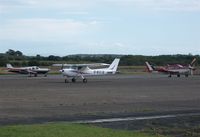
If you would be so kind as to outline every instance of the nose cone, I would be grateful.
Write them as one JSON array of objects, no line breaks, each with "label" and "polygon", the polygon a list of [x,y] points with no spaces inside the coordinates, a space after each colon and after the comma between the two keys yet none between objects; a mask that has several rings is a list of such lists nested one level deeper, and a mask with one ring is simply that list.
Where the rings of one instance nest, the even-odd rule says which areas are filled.
[{"label": "nose cone", "polygon": [[64,69],[58,71],[61,73],[64,73]]}]

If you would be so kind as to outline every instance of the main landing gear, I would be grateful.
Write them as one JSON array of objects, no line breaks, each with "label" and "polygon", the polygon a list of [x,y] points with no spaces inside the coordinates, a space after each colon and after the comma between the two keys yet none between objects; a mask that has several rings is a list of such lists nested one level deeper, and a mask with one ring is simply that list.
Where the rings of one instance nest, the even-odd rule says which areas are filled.
[{"label": "main landing gear", "polygon": [[37,77],[38,76],[37,73],[30,73],[29,72],[29,77],[32,77],[32,74],[33,74],[34,77]]},{"label": "main landing gear", "polygon": [[[83,83],[87,83],[87,79],[81,76]],[[72,84],[73,83],[76,83],[76,79],[77,80],[75,77],[71,79]],[[66,77],[65,79],[65,83],[69,83],[69,81]]]},{"label": "main landing gear", "polygon": [[[172,75],[173,74],[169,74],[168,78],[169,76],[171,79]],[[177,74],[177,77],[180,77],[180,74]]]},{"label": "main landing gear", "polygon": [[81,77],[83,81],[83,83],[87,83],[87,79],[82,76]]},{"label": "main landing gear", "polygon": [[[167,77],[171,78],[173,76],[171,74]],[[180,74],[177,74],[177,77],[180,77]]]},{"label": "main landing gear", "polygon": [[[185,74],[185,77],[188,77],[189,75],[190,74]],[[168,77],[172,77],[172,73],[171,75],[170,73]],[[177,74],[177,77],[180,77],[180,74]]]},{"label": "main landing gear", "polygon": [[74,79],[73,77],[71,81],[73,82],[71,83],[73,83],[77,82],[76,81],[75,77]]}]

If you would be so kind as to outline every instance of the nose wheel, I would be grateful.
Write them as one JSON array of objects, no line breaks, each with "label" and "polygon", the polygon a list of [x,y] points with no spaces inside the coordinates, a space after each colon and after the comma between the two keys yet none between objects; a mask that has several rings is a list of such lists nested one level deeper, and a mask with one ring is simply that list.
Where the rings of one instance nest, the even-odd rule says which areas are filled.
[{"label": "nose wheel", "polygon": [[85,77],[83,80],[83,83],[87,83],[87,79]]},{"label": "nose wheel", "polygon": [[69,83],[68,79],[65,79],[65,83]]}]

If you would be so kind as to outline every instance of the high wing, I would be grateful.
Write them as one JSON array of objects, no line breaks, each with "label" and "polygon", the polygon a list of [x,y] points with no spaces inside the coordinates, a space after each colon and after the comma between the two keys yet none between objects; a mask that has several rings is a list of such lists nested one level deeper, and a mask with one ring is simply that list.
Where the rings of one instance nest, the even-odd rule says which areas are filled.
[{"label": "high wing", "polygon": [[108,66],[111,64],[101,63],[94,63],[92,64],[54,64],[51,66],[60,67],[97,67],[104,66]]},{"label": "high wing", "polygon": [[177,70],[167,70],[166,72],[170,73],[171,74],[179,74],[181,72]]}]

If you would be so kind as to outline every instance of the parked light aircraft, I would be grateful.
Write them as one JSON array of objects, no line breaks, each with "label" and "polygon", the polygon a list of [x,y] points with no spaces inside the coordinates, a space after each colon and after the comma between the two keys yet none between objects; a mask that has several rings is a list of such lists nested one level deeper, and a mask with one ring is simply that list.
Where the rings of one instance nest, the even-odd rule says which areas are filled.
[{"label": "parked light aircraft", "polygon": [[116,58],[108,68],[94,69],[88,68],[91,67],[104,66],[108,66],[109,64],[102,63],[88,64],[55,64],[52,66],[61,66],[66,67],[60,70],[60,71],[65,77],[65,83],[69,83],[68,78],[72,78],[71,80],[73,83],[76,82],[77,78],[82,78],[83,82],[83,83],[87,83],[87,79],[84,77],[91,76],[102,75],[115,74],[117,70],[119,63],[120,59]]},{"label": "parked light aircraft", "polygon": [[151,65],[147,62],[145,62],[148,70],[149,72],[160,73],[158,72],[162,73],[169,74],[169,77],[172,77],[172,75],[177,75],[177,77],[180,77],[181,73],[183,75],[185,75],[185,77],[188,77],[189,74],[193,75],[193,72],[195,69],[193,66],[196,60],[196,58],[194,58],[190,64],[186,65],[176,64],[172,65],[168,65],[164,67],[160,67],[156,68]]},{"label": "parked light aircraft", "polygon": [[51,70],[47,68],[40,68],[36,66],[24,67],[14,67],[10,64],[7,64],[7,70],[10,72],[22,74],[29,74],[29,76],[32,76],[32,73],[36,78],[38,74],[44,74],[45,78],[47,75],[47,73]]}]

